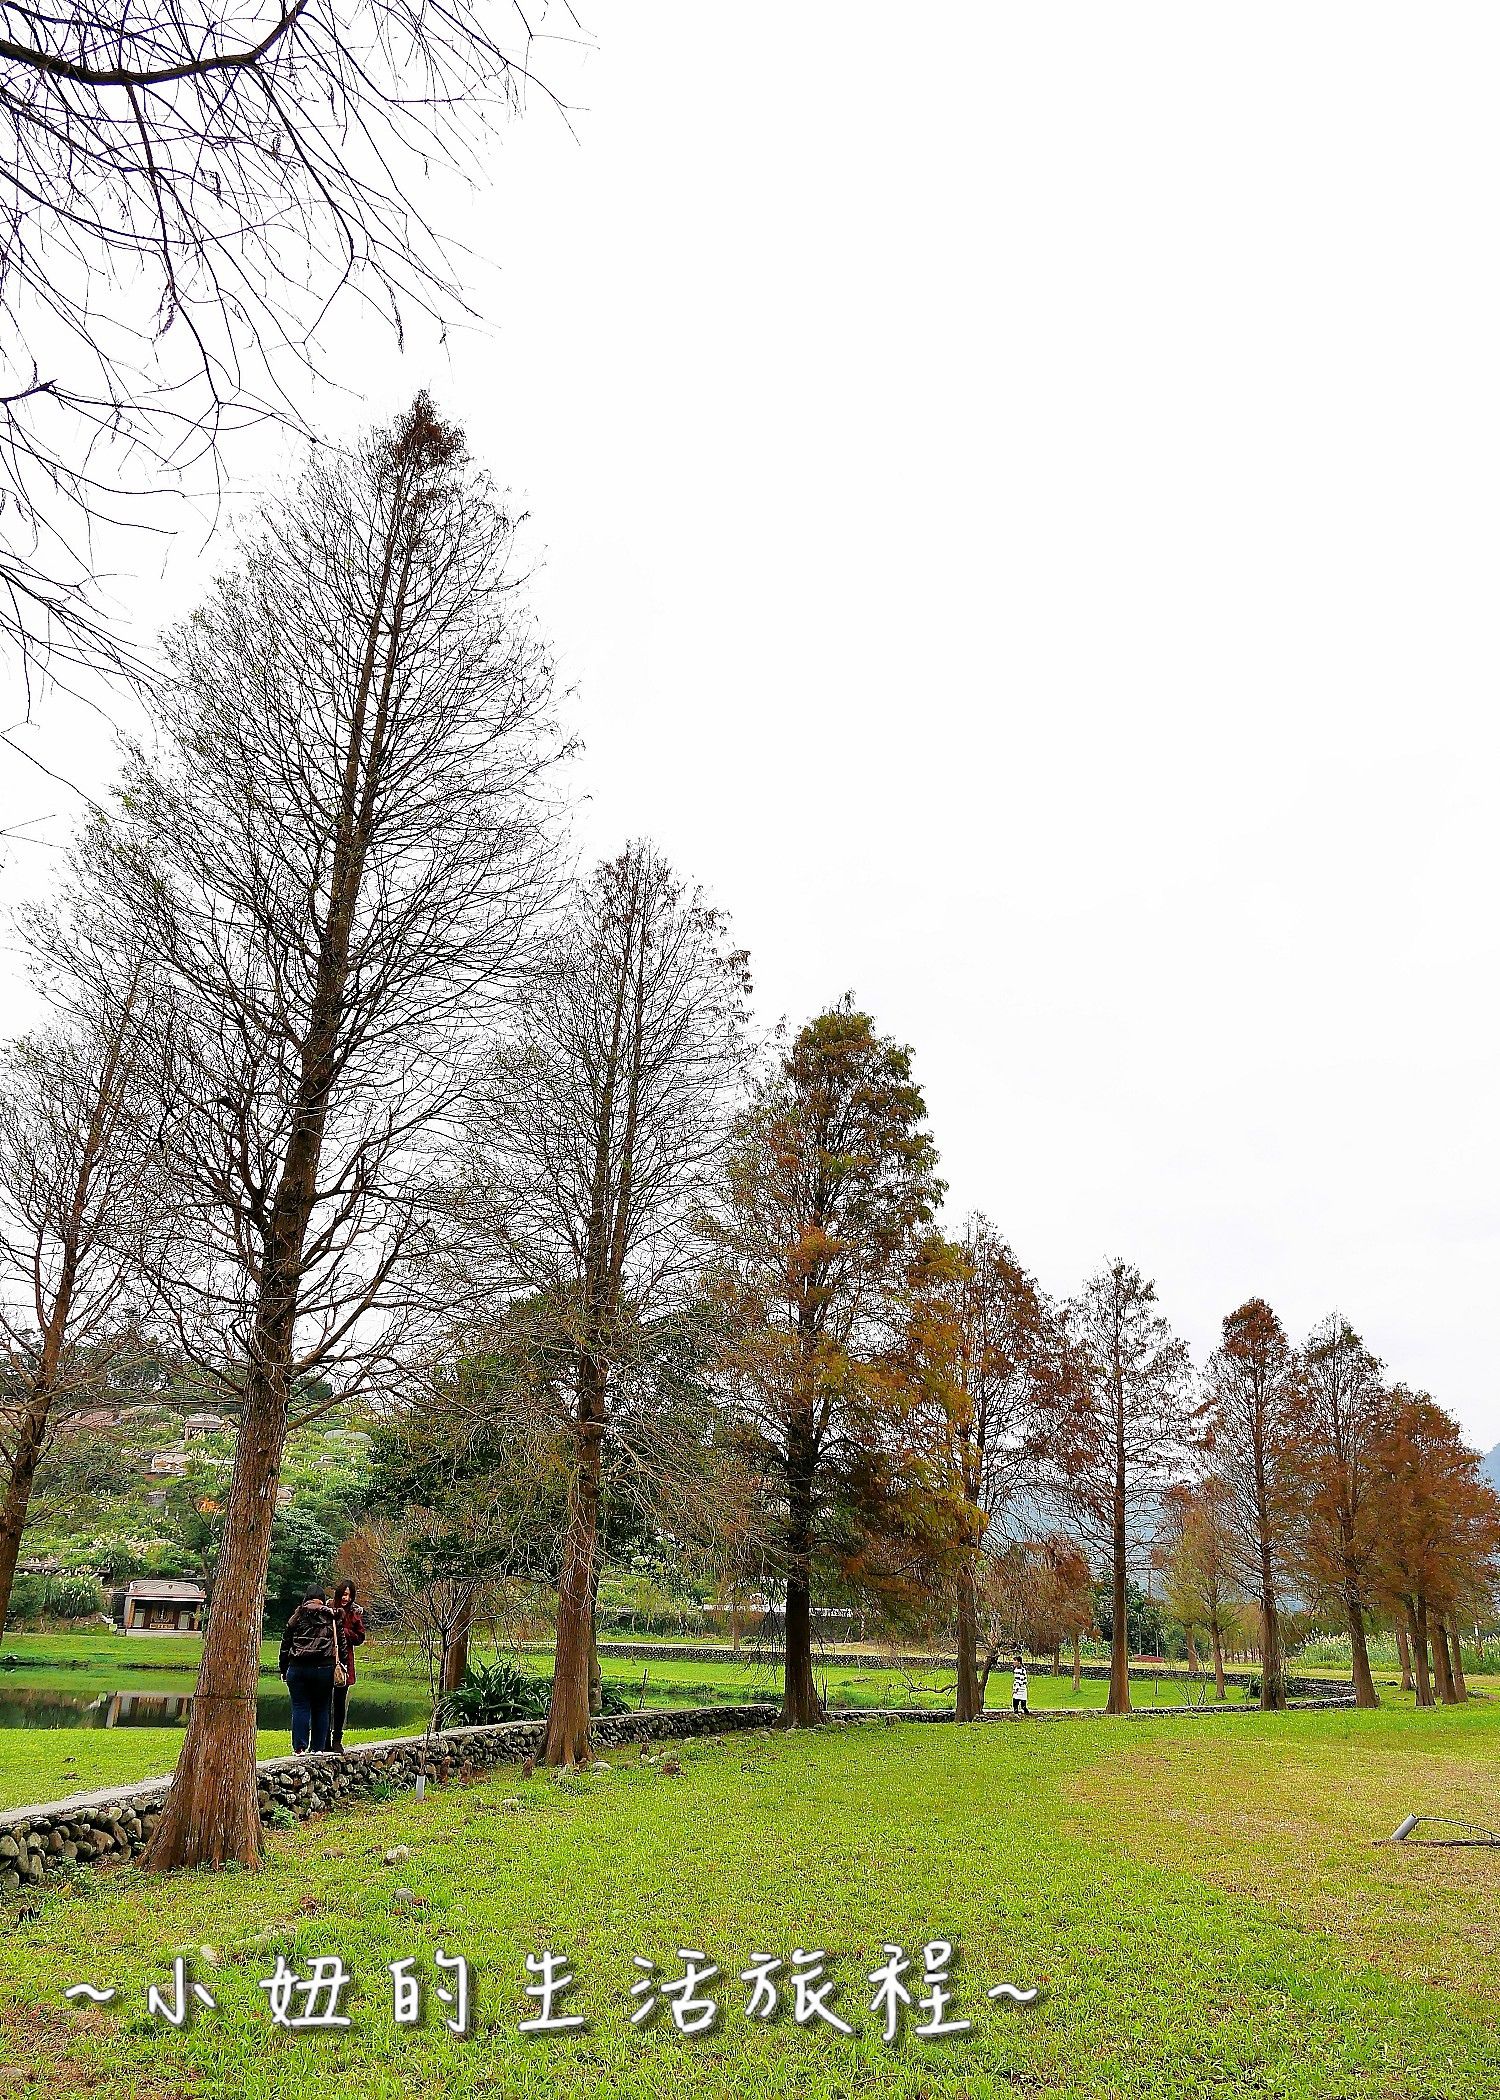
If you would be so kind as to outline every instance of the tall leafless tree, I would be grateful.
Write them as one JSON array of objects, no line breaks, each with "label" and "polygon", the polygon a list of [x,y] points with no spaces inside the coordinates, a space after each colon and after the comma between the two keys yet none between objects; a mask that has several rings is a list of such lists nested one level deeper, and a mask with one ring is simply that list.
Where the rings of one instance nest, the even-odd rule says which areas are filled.
[{"label": "tall leafless tree", "polygon": [[420,396],[409,413],[351,450],[320,454],[286,505],[269,511],[236,568],[170,643],[176,676],[158,697],[162,749],[130,757],[115,817],[92,840],[93,876],[114,917],[149,945],[171,993],[160,1055],[165,1135],[183,1218],[155,1280],[190,1357],[231,1387],[240,1426],[203,1660],[177,1777],[147,1860],[152,1867],[259,1858],[254,1772],[255,1687],[274,1496],[295,1393],[314,1371],[344,1395],[394,1362],[421,1303],[413,1293],[434,1159],[478,1045],[554,894],[550,771],[559,753],[551,663],[517,593],[511,520],[452,428]]},{"label": "tall leafless tree", "polygon": [[[131,1333],[149,1234],[160,1217],[161,1181],[150,1105],[148,1013],[152,1002],[153,975],[141,951],[125,957],[122,977],[116,977],[87,935],[74,940],[56,919],[33,921],[52,982],[69,1018],[7,1046],[0,1058],[0,1332],[7,1397],[0,1409],[0,1463],[5,1470],[0,1512],[0,1623],[8,1607],[35,1474],[58,1419],[100,1385]],[[59,985],[54,966],[61,960],[73,963]]]},{"label": "tall leafless tree", "polygon": [[[451,256],[419,203],[439,169],[477,177],[496,118],[522,100],[547,12],[493,0],[167,0],[143,10],[120,0],[79,0],[51,12],[5,0],[0,13],[0,625],[23,671],[120,661],[121,645],[94,583],[113,525],[142,521],[142,498],[199,481],[227,431],[270,416],[300,422],[301,376],[330,371],[329,309],[347,302],[400,335],[414,314],[456,320],[470,310]],[[571,35],[577,28],[567,5],[553,10]]]},{"label": "tall leafless tree", "polygon": [[1295,1450],[1296,1355],[1274,1310],[1263,1300],[1253,1297],[1224,1318],[1221,1342],[1209,1360],[1204,1381],[1204,1430],[1211,1444],[1216,1470],[1227,1486],[1231,1552],[1238,1580],[1259,1608],[1261,1641],[1260,1704],[1266,1711],[1286,1708],[1284,1648],[1278,1603],[1292,1577],[1301,1513]]},{"label": "tall leafless tree", "polygon": [[1121,1714],[1130,1709],[1127,1598],[1127,1556],[1153,1524],[1161,1491],[1183,1471],[1189,1432],[1188,1353],[1157,1308],[1155,1287],[1133,1266],[1117,1258],[1093,1275],[1069,1307],[1070,1331],[1080,1354],[1088,1398],[1078,1434],[1062,1457],[1072,1505],[1090,1543],[1106,1555],[1112,1595],[1111,1674],[1106,1711]]},{"label": "tall leafless tree", "polygon": [[1295,1402],[1296,1459],[1302,1476],[1305,1516],[1302,1538],[1305,1573],[1314,1586],[1336,1597],[1348,1628],[1356,1705],[1373,1708],[1379,1704],[1368,1657],[1366,1620],[1374,1602],[1373,1566],[1378,1538],[1376,1452],[1390,1412],[1380,1364],[1343,1316],[1332,1314],[1316,1328],[1301,1352]]},{"label": "tall leafless tree", "polygon": [[745,1067],[747,958],[731,945],[723,917],[683,885],[653,846],[638,843],[600,867],[576,894],[523,988],[513,1032],[500,1049],[472,1120],[463,1203],[480,1276],[490,1274],[494,1290],[526,1293],[574,1367],[565,1389],[569,1474],[551,1705],[543,1756],[551,1764],[570,1764],[590,1755],[590,1668],[606,1443],[617,1387],[663,1317],[686,1306],[701,1265],[701,1223],[715,1184]]}]

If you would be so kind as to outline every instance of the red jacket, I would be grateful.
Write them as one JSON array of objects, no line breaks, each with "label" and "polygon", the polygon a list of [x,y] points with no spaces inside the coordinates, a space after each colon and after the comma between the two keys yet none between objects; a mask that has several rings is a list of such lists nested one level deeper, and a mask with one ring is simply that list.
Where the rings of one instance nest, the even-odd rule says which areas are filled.
[{"label": "red jacket", "polygon": [[346,1665],[348,1684],[353,1686],[356,1676],[354,1649],[363,1643],[366,1637],[363,1609],[356,1602],[342,1608],[338,1615],[342,1637],[343,1659]]}]

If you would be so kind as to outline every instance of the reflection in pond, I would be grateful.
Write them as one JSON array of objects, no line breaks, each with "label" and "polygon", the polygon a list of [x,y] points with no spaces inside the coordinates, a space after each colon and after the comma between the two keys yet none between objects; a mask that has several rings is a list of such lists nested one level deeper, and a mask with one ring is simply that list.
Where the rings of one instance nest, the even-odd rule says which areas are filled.
[{"label": "reflection in pond", "polygon": [[[0,1728],[106,1728],[140,1726],[163,1727],[185,1726],[191,1702],[190,1690],[170,1692],[124,1690],[104,1691],[91,1696],[46,1688],[26,1688],[7,1683],[0,1690]],[[351,1728],[387,1728],[394,1732],[421,1732],[428,1714],[421,1698],[407,1699],[385,1695],[364,1696],[357,1685],[348,1715]],[[290,1730],[290,1699],[283,1685],[261,1686],[257,1701],[257,1726],[263,1730]]]}]

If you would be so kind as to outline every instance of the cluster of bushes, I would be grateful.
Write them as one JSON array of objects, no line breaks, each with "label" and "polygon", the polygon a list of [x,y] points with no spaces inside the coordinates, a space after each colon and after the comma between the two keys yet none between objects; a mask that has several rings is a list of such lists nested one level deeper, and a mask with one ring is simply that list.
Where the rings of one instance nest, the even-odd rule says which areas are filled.
[{"label": "cluster of bushes", "polygon": [[99,1581],[91,1574],[81,1571],[59,1571],[54,1573],[18,1573],[14,1581],[6,1622],[47,1619],[74,1620],[96,1617],[104,1609]]},{"label": "cluster of bushes", "polygon": [[[1348,1634],[1317,1634],[1294,1650],[1289,1645],[1288,1657],[1310,1667],[1348,1672],[1351,1667],[1351,1648]],[[1368,1656],[1373,1667],[1388,1670],[1400,1668],[1400,1657],[1394,1633],[1388,1630],[1367,1631],[1366,1641]]]}]

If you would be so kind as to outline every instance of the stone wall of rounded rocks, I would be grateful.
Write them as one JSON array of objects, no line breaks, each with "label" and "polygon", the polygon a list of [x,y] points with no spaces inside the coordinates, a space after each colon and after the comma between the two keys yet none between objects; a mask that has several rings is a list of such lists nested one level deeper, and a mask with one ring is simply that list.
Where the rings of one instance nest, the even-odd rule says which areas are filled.
[{"label": "stone wall of rounded rocks", "polygon": [[[503,1763],[524,1761],[541,1747],[543,1722],[527,1721],[492,1726],[457,1728],[417,1737],[354,1746],[341,1753],[291,1756],[261,1762],[256,1773],[262,1820],[301,1819],[364,1796],[410,1789],[422,1775],[433,1784]],[[163,1778],[130,1786],[74,1796],[49,1804],[0,1812],[0,1891],[13,1894],[23,1885],[83,1864],[122,1862],[139,1854],[148,1842],[166,1798],[170,1780]],[[770,1725],[777,1718],[774,1706],[756,1704],[707,1709],[658,1710],[596,1719],[592,1732],[598,1745],[684,1739]]]}]

